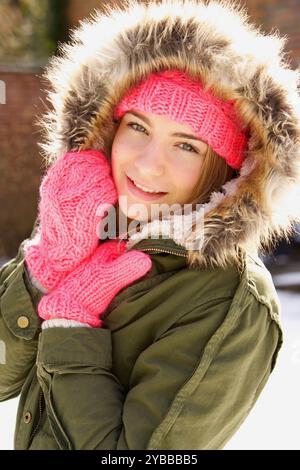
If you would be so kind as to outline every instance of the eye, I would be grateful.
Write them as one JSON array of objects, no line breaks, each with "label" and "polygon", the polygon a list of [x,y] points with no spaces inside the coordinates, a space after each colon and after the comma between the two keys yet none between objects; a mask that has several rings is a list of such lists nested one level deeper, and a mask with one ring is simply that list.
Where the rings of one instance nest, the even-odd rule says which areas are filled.
[{"label": "eye", "polygon": [[186,145],[192,149],[193,150],[188,150],[182,149],[189,152],[199,153],[198,152],[194,147],[189,144],[185,142],[186,143],[178,144],[181,145]]},{"label": "eye", "polygon": [[[143,129],[146,130],[144,127],[139,124],[135,122],[131,122],[127,124],[127,126],[132,128],[132,129],[136,131],[137,130],[133,127],[134,125],[138,126],[138,127]],[[139,132],[138,130],[137,132]]]}]

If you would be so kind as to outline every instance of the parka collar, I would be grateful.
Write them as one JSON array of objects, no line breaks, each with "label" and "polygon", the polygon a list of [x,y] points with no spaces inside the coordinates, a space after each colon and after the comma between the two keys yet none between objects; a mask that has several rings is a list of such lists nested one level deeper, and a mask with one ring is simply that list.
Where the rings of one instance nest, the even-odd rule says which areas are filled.
[{"label": "parka collar", "polygon": [[[221,1],[166,0],[148,3],[129,0],[124,7],[107,5],[105,15],[96,10],[92,17],[81,22],[80,27],[72,31],[71,42],[60,46],[60,55],[52,58],[44,75],[51,84],[47,97],[53,106],[40,122],[45,138],[40,145],[49,164],[66,151],[94,148],[105,151],[108,160],[115,131],[112,111],[126,91],[153,71],[176,67],[199,79],[220,98],[236,100],[236,111],[252,132],[244,163],[237,177],[225,184],[220,191],[213,192],[208,203],[204,205],[204,230],[185,233],[174,241],[187,250],[189,264],[203,266],[225,266],[228,262],[237,260],[239,249],[264,252],[273,248],[277,239],[292,235],[295,222],[300,220],[298,205],[300,188],[300,101],[298,91],[299,71],[291,70],[285,60],[283,50],[286,40],[277,33],[266,35],[249,22],[246,10],[232,0]],[[142,239],[143,234],[129,239],[129,248]],[[147,228],[156,232],[157,224],[152,220]],[[192,242],[201,242],[197,250],[188,248]],[[166,224],[178,226],[171,215]],[[149,238],[149,229],[144,237]]]}]

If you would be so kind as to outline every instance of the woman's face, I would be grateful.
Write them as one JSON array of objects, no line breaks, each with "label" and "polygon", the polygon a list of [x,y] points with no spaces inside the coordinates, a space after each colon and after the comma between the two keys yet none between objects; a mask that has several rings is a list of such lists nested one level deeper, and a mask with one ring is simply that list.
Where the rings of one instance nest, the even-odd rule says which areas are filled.
[{"label": "woman's face", "polygon": [[[177,122],[168,117],[146,112],[129,111],[123,117],[115,135],[111,150],[112,172],[118,195],[118,204],[124,215],[131,219],[150,220],[152,204],[164,205],[164,208],[177,204],[181,205],[188,202],[199,178],[207,146],[205,142],[196,138],[191,127]],[[150,191],[159,191],[159,194],[148,193],[136,187],[132,181]],[[181,133],[187,134],[193,138],[177,135]],[[136,209],[137,205],[144,208],[142,212]]]}]

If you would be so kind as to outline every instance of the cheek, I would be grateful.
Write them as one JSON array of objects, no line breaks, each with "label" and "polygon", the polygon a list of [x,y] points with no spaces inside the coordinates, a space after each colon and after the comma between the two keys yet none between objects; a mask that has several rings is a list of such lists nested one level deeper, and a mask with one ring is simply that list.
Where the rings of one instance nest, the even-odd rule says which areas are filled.
[{"label": "cheek", "polygon": [[113,178],[116,184],[117,188],[121,178],[124,171],[124,164],[125,166],[128,159],[129,154],[125,146],[118,143],[118,141],[113,144],[111,154],[112,168],[112,172]]},{"label": "cheek", "polygon": [[134,160],[134,153],[132,147],[128,145],[128,139],[123,139],[120,135],[120,138],[115,140],[112,146],[111,156],[112,166],[112,175],[114,180],[118,195],[119,196],[123,195],[126,187],[126,179],[125,174],[132,165]]},{"label": "cheek", "polygon": [[114,140],[112,147],[112,160],[114,161],[114,165],[116,166],[120,166],[120,167],[129,160],[131,155],[132,155],[132,149],[129,144],[128,141],[128,137],[125,136],[124,133],[120,133],[120,135],[117,135]]},{"label": "cheek", "polygon": [[178,188],[178,194],[185,195],[191,194],[193,190],[198,181],[201,172],[202,162],[195,162],[190,165],[183,165],[179,168],[173,174],[174,187]]}]

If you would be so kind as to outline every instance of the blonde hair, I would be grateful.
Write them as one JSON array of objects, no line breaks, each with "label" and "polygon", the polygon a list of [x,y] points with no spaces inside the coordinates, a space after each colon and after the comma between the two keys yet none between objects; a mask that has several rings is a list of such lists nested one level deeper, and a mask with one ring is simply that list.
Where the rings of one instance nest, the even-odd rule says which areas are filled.
[{"label": "blonde hair", "polygon": [[208,202],[212,192],[220,190],[223,184],[228,181],[237,176],[237,171],[233,168],[229,166],[224,158],[219,156],[209,145],[206,152],[198,181],[193,190],[187,203],[204,203]]}]

